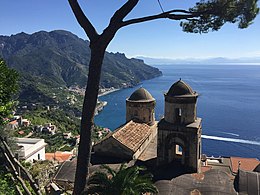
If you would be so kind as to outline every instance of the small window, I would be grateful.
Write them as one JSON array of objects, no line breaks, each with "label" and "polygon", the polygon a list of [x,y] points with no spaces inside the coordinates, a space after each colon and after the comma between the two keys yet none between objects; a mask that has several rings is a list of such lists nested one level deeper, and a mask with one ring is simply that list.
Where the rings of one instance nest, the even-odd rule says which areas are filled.
[{"label": "small window", "polygon": [[180,123],[181,122],[181,118],[182,112],[181,108],[176,108],[175,111],[175,121],[176,123]]},{"label": "small window", "polygon": [[181,117],[182,113],[182,111],[180,107],[178,111],[178,116]]},{"label": "small window", "polygon": [[42,159],[40,158],[40,154],[38,154],[38,160]]}]

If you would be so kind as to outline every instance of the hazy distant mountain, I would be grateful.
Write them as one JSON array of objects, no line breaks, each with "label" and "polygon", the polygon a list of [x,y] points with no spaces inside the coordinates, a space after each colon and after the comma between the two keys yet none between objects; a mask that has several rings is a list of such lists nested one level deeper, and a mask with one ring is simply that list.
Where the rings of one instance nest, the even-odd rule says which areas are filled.
[{"label": "hazy distant mountain", "polygon": [[[86,85],[88,69],[88,64],[90,57],[90,50],[88,46],[89,42],[79,38],[75,35],[69,32],[60,30],[49,32],[41,31],[30,35],[25,33],[21,33],[9,36],[0,36],[0,57],[4,58],[7,61],[8,65],[14,68],[27,77],[36,77],[41,80],[41,79],[51,81],[52,84],[57,86],[61,85],[66,86],[77,85],[82,87]],[[134,85],[143,80],[152,78],[161,75],[161,72],[156,68],[146,65],[142,60],[126,58],[124,54],[116,53],[106,53],[105,56],[101,81],[101,86],[108,87],[122,87],[124,82],[128,85]]]},{"label": "hazy distant mountain", "polygon": [[226,58],[220,57],[216,58],[200,59],[191,58],[183,59],[178,59],[152,58],[140,56],[136,57],[143,60],[144,60],[145,63],[153,65],[173,64],[201,64],[205,65],[210,64],[208,65],[227,64],[260,64],[260,57],[252,57],[234,58]]}]

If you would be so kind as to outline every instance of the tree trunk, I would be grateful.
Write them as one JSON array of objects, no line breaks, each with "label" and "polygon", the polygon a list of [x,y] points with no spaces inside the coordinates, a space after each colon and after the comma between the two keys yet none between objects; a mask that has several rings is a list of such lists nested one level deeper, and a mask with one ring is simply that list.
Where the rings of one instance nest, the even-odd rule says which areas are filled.
[{"label": "tree trunk", "polygon": [[92,143],[91,138],[91,133],[94,123],[94,117],[98,94],[99,89],[99,85],[101,74],[101,70],[105,52],[104,44],[97,43],[93,44],[90,43],[91,55],[89,66],[88,80],[83,104],[81,124],[80,133],[80,140],[78,152],[77,162],[77,166],[75,178],[74,189],[73,194],[78,195],[82,193],[87,183],[89,171],[89,167],[91,155],[91,147]]}]

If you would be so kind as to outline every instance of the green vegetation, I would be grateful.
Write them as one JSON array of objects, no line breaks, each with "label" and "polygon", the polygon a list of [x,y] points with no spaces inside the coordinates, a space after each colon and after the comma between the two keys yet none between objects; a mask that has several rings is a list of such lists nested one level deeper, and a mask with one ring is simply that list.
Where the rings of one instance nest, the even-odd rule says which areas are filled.
[{"label": "green vegetation", "polygon": [[51,123],[58,127],[57,128],[57,130],[60,132],[72,132],[72,134],[77,135],[79,130],[80,123],[80,119],[74,116],[70,113],[59,109],[47,111],[47,110],[38,109],[40,110],[33,110],[23,115],[23,117],[30,120],[33,126],[34,125],[44,125],[47,123]]},{"label": "green vegetation", "polygon": [[57,133],[53,135],[49,134],[38,133],[34,133],[32,137],[44,139],[47,144],[48,144],[46,147],[46,152],[49,153],[49,152],[52,153],[58,151],[70,151],[74,148],[76,147],[76,140],[75,138],[65,139],[64,140],[63,133]]},{"label": "green vegetation", "polygon": [[[5,125],[8,122],[7,117],[10,117],[16,103],[13,99],[13,97],[15,94],[18,88],[18,74],[15,70],[8,68],[4,60],[0,58],[0,134],[2,137],[11,138],[13,133],[13,131],[9,130],[7,130]],[[13,143],[10,138],[11,147],[13,147]],[[0,162],[0,167],[2,164],[2,162]],[[0,153],[0,158],[2,154],[3,153]]]},{"label": "green vegetation", "polygon": [[38,181],[40,187],[43,189],[43,187],[47,185],[50,181],[50,180],[54,174],[56,170],[54,164],[51,162],[46,160],[44,161],[38,161],[32,164],[27,162],[22,162],[23,166],[28,170],[34,179]]},{"label": "green vegetation", "polygon": [[[16,183],[13,182],[11,178],[12,176],[12,174],[7,172],[3,166],[0,166],[0,194],[16,195],[18,194],[16,189],[15,185],[18,185],[19,189],[25,194],[25,193],[21,185],[17,180]],[[34,195],[35,194],[28,181],[25,180],[26,187],[28,188],[32,195]]]},{"label": "green vegetation", "polygon": [[[38,110],[33,110],[23,115],[23,117],[31,121],[31,126],[27,127],[25,127],[21,128],[24,129],[25,135],[29,132],[33,131],[35,125],[41,125],[43,126],[48,123],[51,123],[57,127],[56,133],[54,135],[46,133],[38,132],[35,131],[31,137],[39,138],[44,139],[47,144],[46,148],[46,152],[54,152],[58,150],[62,150],[63,151],[66,149],[70,148],[70,150],[72,150],[76,143],[75,138],[68,139],[64,139],[63,134],[63,133],[67,132],[71,132],[73,136],[74,135],[78,135],[79,133],[80,119],[73,116],[68,112],[66,112],[62,110],[49,110],[51,111],[40,109],[36,109]],[[20,128],[17,132],[21,130]]]},{"label": "green vegetation", "polygon": [[[88,70],[88,66],[90,55],[90,49],[86,43],[88,42],[81,39],[69,32],[60,30],[56,31],[48,32],[41,31],[30,35],[23,33],[18,34],[11,37],[5,36],[0,36],[0,42],[6,46],[0,49],[0,56],[7,60],[9,65],[18,71],[20,75],[20,79],[19,106],[30,106],[34,104],[45,106],[56,107],[69,113],[73,116],[80,117],[83,101],[83,96],[75,92],[69,90],[69,87],[74,86],[84,89],[87,83]],[[135,85],[142,80],[152,78],[161,75],[161,72],[156,68],[145,65],[143,61],[135,59],[127,59],[124,54],[120,54],[106,53],[104,63],[101,87],[113,87],[117,88]],[[19,44],[14,43],[19,42]]]},{"label": "green vegetation", "polygon": [[70,151],[74,149],[74,146],[71,146],[67,144],[68,145],[64,145],[64,146],[60,148],[60,151]]},{"label": "green vegetation", "polygon": [[[22,128],[17,129],[19,130],[13,131],[13,136],[16,137],[24,137],[28,135],[28,134],[32,132],[32,127],[20,127]],[[21,132],[22,130],[23,134],[19,134],[19,132]]]},{"label": "green vegetation", "polygon": [[0,58],[0,125],[3,125],[4,123],[4,118],[9,117],[14,108],[15,103],[12,99],[12,97],[16,92],[18,88],[18,82],[17,84],[18,78],[18,74],[15,70],[8,68],[4,60]]},{"label": "green vegetation", "polygon": [[[33,104],[34,106],[35,107],[40,108],[44,108],[48,107],[57,109],[62,110],[70,114],[70,115],[80,117],[81,115],[81,108],[83,100],[83,96],[75,92],[71,91],[66,87],[59,87],[45,84],[40,82],[38,83],[31,83],[28,81],[22,80],[21,82],[21,86],[22,90],[20,91],[19,100],[19,105],[21,106],[25,106],[32,107]],[[21,112],[25,112],[22,109]],[[29,78],[30,76],[26,77]]]},{"label": "green vegetation", "polygon": [[[32,137],[44,139],[47,144],[46,148],[46,152],[54,152],[58,150],[61,151],[70,151],[74,148],[76,144],[76,140],[75,136],[79,134],[80,123],[80,119],[74,116],[69,112],[64,112],[66,111],[55,109],[57,110],[35,109],[37,110],[32,110],[25,113],[22,117],[31,121],[31,125],[27,127],[21,127],[15,131],[14,135],[17,137],[23,137],[27,135],[33,131]],[[57,127],[56,133],[54,135],[35,131],[34,127],[41,125],[43,126],[49,122]],[[109,129],[96,126],[93,128],[92,139],[95,142],[101,139],[109,133]],[[73,137],[68,139],[64,139],[63,133],[67,133],[71,132]],[[21,136],[18,132],[23,130],[23,134]]]},{"label": "green vegetation", "polygon": [[[9,62],[7,63],[21,74],[20,85],[20,95],[19,99],[20,103],[28,102],[33,103],[56,104],[64,106],[66,105],[70,107],[79,109],[81,112],[82,99],[74,93],[76,100],[74,105],[69,105],[67,97],[72,95],[67,88],[71,86],[78,86],[84,89],[87,83],[89,59],[90,59],[90,49],[88,45],[89,42],[81,39],[69,32],[60,30],[50,32],[40,31],[31,35],[24,33],[20,33],[11,37],[5,36],[0,36],[0,42],[6,46],[0,49],[0,56]],[[127,59],[124,54],[106,52],[104,61],[103,72],[100,85],[107,88],[112,87],[119,88],[134,85],[145,79],[151,79],[162,74],[157,68],[150,67],[141,60],[133,59]]]},{"label": "green vegetation", "polygon": [[122,195],[128,195],[143,194],[147,192],[154,193],[154,194],[159,193],[157,189],[153,184],[152,179],[152,175],[148,173],[143,173],[146,169],[143,167],[134,166],[132,167],[128,167],[124,164],[122,164],[117,172],[108,166],[103,164],[101,168],[105,170],[103,171],[95,172],[90,178],[88,184],[88,194],[109,195],[119,194]]},{"label": "green vegetation", "polygon": [[3,194],[16,195],[16,193],[17,195],[15,186],[12,180],[11,179],[11,175],[12,177],[11,173],[6,172],[2,166],[0,168],[0,194]]},{"label": "green vegetation", "polygon": [[93,129],[91,136],[92,136],[92,141],[96,142],[100,140],[106,136],[110,131],[106,128],[101,127],[97,126],[96,125]]}]

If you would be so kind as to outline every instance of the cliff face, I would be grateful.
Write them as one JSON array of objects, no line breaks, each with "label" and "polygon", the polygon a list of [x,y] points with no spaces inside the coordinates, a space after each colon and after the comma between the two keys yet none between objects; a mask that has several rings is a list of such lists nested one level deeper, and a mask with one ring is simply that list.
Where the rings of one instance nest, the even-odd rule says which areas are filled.
[{"label": "cliff face", "polygon": [[[75,85],[82,87],[86,86],[88,70],[88,64],[90,56],[89,42],[79,38],[75,35],[66,31],[59,30],[50,32],[41,31],[30,35],[25,33],[21,33],[9,36],[0,36],[0,56],[6,60],[8,65],[17,70],[21,73],[24,84],[36,79],[40,82],[56,87],[61,86],[68,87]],[[161,72],[156,68],[146,65],[142,60],[126,58],[124,54],[116,53],[110,53],[106,52],[103,65],[103,70],[101,80],[101,87],[122,87],[136,84],[143,80],[153,78],[161,75]]]}]

